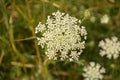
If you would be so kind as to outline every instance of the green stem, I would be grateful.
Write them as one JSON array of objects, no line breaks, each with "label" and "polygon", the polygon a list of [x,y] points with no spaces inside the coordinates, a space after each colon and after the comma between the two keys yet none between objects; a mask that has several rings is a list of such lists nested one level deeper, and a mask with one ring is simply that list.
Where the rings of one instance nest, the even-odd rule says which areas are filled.
[{"label": "green stem", "polygon": [[43,66],[44,78],[44,80],[52,80],[52,78],[50,74],[48,68],[49,63],[50,65],[50,61],[47,59],[45,59]]},{"label": "green stem", "polygon": [[34,36],[26,38],[23,39],[19,39],[13,41],[23,41],[36,39],[36,37]]},{"label": "green stem", "polygon": [[46,19],[46,15],[45,17],[46,13],[45,6],[45,2],[43,0],[43,21],[45,24],[46,20],[45,22]]}]

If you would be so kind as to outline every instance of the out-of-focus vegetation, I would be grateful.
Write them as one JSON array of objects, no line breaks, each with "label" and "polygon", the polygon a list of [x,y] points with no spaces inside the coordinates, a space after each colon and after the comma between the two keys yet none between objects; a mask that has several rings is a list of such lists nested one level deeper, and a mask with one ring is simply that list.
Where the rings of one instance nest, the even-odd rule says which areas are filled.
[{"label": "out-of-focus vegetation", "polygon": [[[94,61],[99,63],[102,65],[106,68],[106,73],[103,80],[120,80],[120,56],[117,60],[111,59],[112,60],[105,58],[107,57],[101,57],[99,54],[98,42],[103,39],[107,37],[116,36],[120,39],[120,0],[0,0],[0,80],[84,80],[82,73],[83,72],[81,64],[88,64],[90,61]],[[63,61],[58,61],[54,62],[46,61],[47,60],[41,49],[37,44],[35,37],[34,29],[37,25],[40,20],[43,24],[46,20],[46,17],[52,13],[52,12],[56,12],[58,10],[69,14],[79,19],[83,19],[84,11],[89,8],[91,15],[81,24],[87,27],[86,28],[88,32],[88,36],[86,44],[86,47],[84,51],[80,56],[80,58],[78,62],[73,62],[67,63]],[[105,14],[107,14],[110,18],[108,23],[106,24],[101,24],[100,21],[101,17]]]}]

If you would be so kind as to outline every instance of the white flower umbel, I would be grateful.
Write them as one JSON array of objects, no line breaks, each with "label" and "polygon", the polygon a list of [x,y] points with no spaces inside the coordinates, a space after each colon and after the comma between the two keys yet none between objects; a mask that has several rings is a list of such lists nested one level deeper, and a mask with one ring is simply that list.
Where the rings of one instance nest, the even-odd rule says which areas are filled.
[{"label": "white flower umbel", "polygon": [[107,58],[111,59],[113,57],[115,59],[119,57],[120,53],[120,41],[118,41],[118,38],[114,36],[113,38],[112,36],[110,40],[110,38],[106,38],[104,42],[103,40],[99,42],[99,47],[103,48],[101,49],[99,54],[102,56],[106,55],[107,57]]},{"label": "white flower umbel", "polygon": [[105,68],[103,67],[101,67],[101,65],[97,63],[96,65],[95,62],[90,62],[90,65],[87,66],[83,68],[83,72],[84,71],[83,75],[85,79],[83,80],[102,80],[104,76],[103,75],[105,72]]},{"label": "white flower umbel", "polygon": [[109,16],[106,14],[102,16],[100,20],[101,22],[101,24],[107,24],[109,21]]},{"label": "white flower umbel", "polygon": [[41,47],[46,49],[45,53],[46,55],[49,59],[58,60],[58,59],[61,60],[67,60],[71,61],[78,60],[79,56],[82,52],[82,51],[85,47],[84,44],[85,46],[85,41],[87,34],[87,32],[84,26],[78,26],[81,24],[81,20],[78,20],[77,18],[69,16],[68,14],[60,13],[62,12],[58,11],[54,13],[52,13],[52,16],[48,16],[46,23],[47,24],[41,24],[41,21],[35,29],[35,32],[36,34],[39,33],[41,34],[41,38],[40,36],[36,36],[39,38],[37,38],[38,42],[38,45],[41,45]]}]

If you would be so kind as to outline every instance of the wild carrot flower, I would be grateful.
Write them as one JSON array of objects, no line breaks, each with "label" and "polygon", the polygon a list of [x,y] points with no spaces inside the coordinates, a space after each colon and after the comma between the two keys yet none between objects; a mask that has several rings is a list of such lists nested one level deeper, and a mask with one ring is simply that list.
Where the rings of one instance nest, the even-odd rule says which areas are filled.
[{"label": "wild carrot flower", "polygon": [[83,68],[83,72],[84,70],[83,76],[86,78],[83,80],[102,80],[104,76],[103,77],[103,73],[105,73],[105,68],[103,67],[101,67],[101,65],[97,63],[96,65],[95,62],[90,62],[90,65],[87,66]]},{"label": "wild carrot flower", "polygon": [[104,42],[103,40],[99,42],[99,47],[103,48],[101,49],[99,54],[102,56],[106,55],[107,57],[107,58],[111,59],[113,57],[115,59],[119,57],[120,53],[120,41],[118,41],[118,38],[114,36],[115,37],[111,37],[111,39],[107,38],[106,38]]},{"label": "wild carrot flower", "polygon": [[61,60],[68,60],[72,61],[74,60],[78,60],[79,56],[82,52],[82,51],[85,47],[85,41],[87,34],[87,32],[84,26],[79,26],[81,23],[81,21],[74,17],[69,16],[68,14],[62,13],[60,11],[56,11],[58,12],[52,13],[52,16],[48,16],[47,19],[46,23],[42,25],[40,21],[38,25],[35,29],[35,33],[38,34],[36,33],[41,33],[42,36],[38,36],[37,41],[38,39],[38,45],[42,46],[41,47],[46,49],[45,53],[46,55],[49,59],[58,60],[58,59]]}]

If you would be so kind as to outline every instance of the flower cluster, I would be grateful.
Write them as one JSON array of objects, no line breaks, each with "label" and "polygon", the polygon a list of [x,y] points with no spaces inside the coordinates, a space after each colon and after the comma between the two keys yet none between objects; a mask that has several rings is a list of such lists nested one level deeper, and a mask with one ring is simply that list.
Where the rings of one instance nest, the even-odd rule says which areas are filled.
[{"label": "flower cluster", "polygon": [[118,38],[114,36],[115,37],[111,37],[111,39],[107,38],[106,37],[105,41],[101,40],[103,41],[100,41],[99,46],[100,48],[101,46],[102,50],[100,50],[100,55],[102,56],[107,55],[107,58],[111,59],[113,57],[115,59],[119,57],[120,53],[120,41],[118,41]]},{"label": "flower cluster", "polygon": [[96,65],[95,62],[90,62],[90,65],[86,67],[83,68],[83,71],[86,73],[83,73],[83,75],[85,78],[85,80],[102,80],[103,79],[103,75],[105,72],[105,68],[103,67],[101,67],[101,65],[97,63]]},{"label": "flower cluster", "polygon": [[50,59],[57,60],[57,59],[64,60],[68,60],[72,61],[74,60],[78,60],[79,56],[82,52],[82,51],[85,47],[85,41],[87,34],[87,32],[84,26],[79,26],[81,23],[81,21],[74,17],[72,17],[67,14],[61,13],[60,11],[56,11],[58,12],[52,13],[52,16],[48,16],[46,23],[47,24],[41,24],[41,23],[40,21],[38,25],[35,29],[35,33],[38,34],[36,33],[40,33],[42,34],[41,38],[40,35],[37,39],[38,41],[38,45],[41,45],[42,48],[46,48],[47,50],[45,52],[46,56]]},{"label": "flower cluster", "polygon": [[109,21],[109,17],[106,13],[105,16],[104,14],[100,20],[102,25],[103,24],[107,24]]}]

